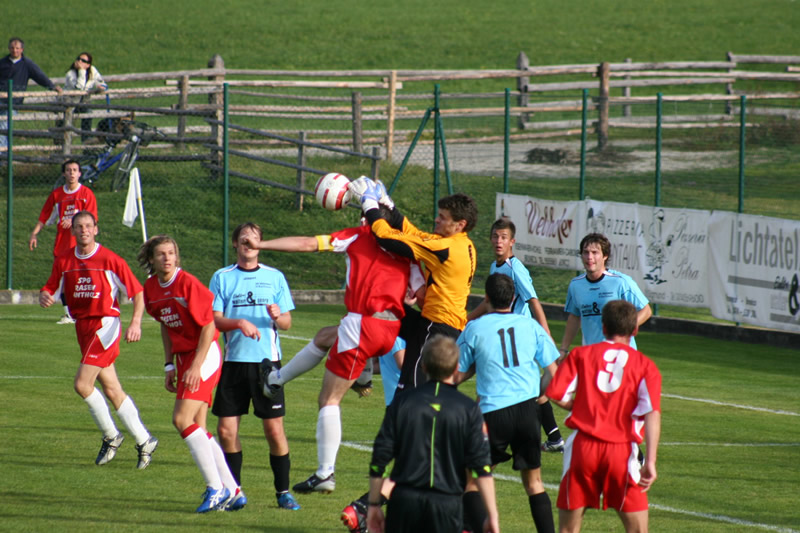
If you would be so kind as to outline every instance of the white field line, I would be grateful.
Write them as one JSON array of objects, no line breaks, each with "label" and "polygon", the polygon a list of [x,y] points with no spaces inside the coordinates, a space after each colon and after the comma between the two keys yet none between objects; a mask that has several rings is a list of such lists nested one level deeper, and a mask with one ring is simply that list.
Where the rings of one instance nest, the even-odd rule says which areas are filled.
[{"label": "white field line", "polygon": [[[690,511],[652,503],[649,504],[650,509],[689,516],[751,528],[784,533],[800,533],[800,531],[794,529],[748,521],[717,514]],[[343,441],[342,446],[360,451],[371,453],[373,447],[355,442]],[[519,477],[503,474],[495,474],[494,479],[522,484]],[[544,483],[545,488],[552,491],[557,491],[559,487],[556,485]]]},{"label": "white field line", "polygon": [[662,392],[662,397],[681,400],[698,402],[721,406],[730,407],[741,409],[763,412],[773,414],[795,416],[800,416],[800,413],[782,410],[776,410],[765,408],[746,405],[723,402],[709,399],[695,398],[687,397],[679,395],[667,394]]}]

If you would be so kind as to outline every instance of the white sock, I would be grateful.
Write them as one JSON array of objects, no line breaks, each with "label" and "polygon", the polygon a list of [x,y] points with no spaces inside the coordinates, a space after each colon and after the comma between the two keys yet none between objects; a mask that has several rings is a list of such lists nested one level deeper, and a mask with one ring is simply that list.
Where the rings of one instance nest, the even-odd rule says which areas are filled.
[{"label": "white sock", "polygon": [[324,479],[334,472],[336,457],[341,441],[341,432],[340,409],[338,405],[329,405],[322,407],[319,411],[318,416],[316,436],[318,452],[318,460],[319,466],[316,474],[320,479]]},{"label": "white sock", "polygon": [[117,410],[117,415],[127,430],[134,438],[137,445],[142,445],[150,438],[150,434],[141,421],[138,409],[130,396],[126,396],[126,398]]},{"label": "white sock", "polygon": [[67,306],[65,304],[64,309],[64,315],[70,317],[71,319],[71,315]]},{"label": "white sock", "polygon": [[273,371],[271,381],[281,385],[288,382],[313,368],[322,361],[327,352],[316,346],[312,341],[303,348],[284,366],[278,371]]},{"label": "white sock", "polygon": [[207,486],[215,490],[223,489],[223,483],[217,468],[212,447],[204,429],[198,426],[195,430],[183,438],[188,447],[193,458],[205,480]]},{"label": "white sock", "polygon": [[231,495],[233,495],[238,487],[238,485],[230,470],[225,458],[223,451],[218,443],[210,433],[206,433],[212,449],[213,455],[220,478],[224,486],[230,490]]},{"label": "white sock", "polygon": [[119,433],[111,415],[109,408],[104,397],[96,387],[93,391],[87,398],[84,399],[88,406],[90,413],[96,424],[106,438],[110,439],[116,437]]},{"label": "white sock", "polygon": [[359,385],[366,385],[372,380],[373,374],[373,358],[369,358],[366,362],[364,369],[361,374],[356,381]]}]

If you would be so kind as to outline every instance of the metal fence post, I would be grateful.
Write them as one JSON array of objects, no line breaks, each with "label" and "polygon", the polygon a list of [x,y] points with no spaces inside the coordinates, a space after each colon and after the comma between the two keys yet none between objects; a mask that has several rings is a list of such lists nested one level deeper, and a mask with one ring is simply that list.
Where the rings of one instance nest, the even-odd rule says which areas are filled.
[{"label": "metal fence post", "polygon": [[228,83],[224,83],[222,96],[223,100],[223,124],[222,137],[223,153],[222,158],[224,191],[223,194],[223,236],[222,240],[223,248],[222,259],[223,257],[222,265],[228,265],[229,248],[230,248],[228,239],[229,231],[230,193],[229,164],[229,88]]},{"label": "metal fence post", "polygon": [[661,160],[662,138],[663,102],[662,92],[657,94],[657,99],[656,136],[655,179],[655,204],[656,206],[660,205],[661,189]]},{"label": "metal fence post", "polygon": [[440,85],[435,83],[434,90],[434,163],[433,176],[434,180],[433,187],[433,218],[436,217],[439,195],[440,177],[440,152],[439,135],[440,131],[438,126],[440,110],[439,108],[440,102]]}]

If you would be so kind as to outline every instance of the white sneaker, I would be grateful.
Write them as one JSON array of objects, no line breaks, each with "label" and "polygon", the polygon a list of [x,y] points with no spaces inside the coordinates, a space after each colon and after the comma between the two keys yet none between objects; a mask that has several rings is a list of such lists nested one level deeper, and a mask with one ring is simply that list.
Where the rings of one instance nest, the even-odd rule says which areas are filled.
[{"label": "white sneaker", "polygon": [[56,323],[60,325],[70,324],[74,324],[75,320],[71,317],[65,313]]}]

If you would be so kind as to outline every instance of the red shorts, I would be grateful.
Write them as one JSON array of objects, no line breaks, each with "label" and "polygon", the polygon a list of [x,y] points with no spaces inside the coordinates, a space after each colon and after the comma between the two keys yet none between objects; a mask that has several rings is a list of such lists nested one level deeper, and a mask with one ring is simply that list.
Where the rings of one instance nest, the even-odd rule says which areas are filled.
[{"label": "red shorts", "polygon": [[340,322],[338,329],[338,337],[330,351],[325,365],[327,369],[337,376],[347,380],[357,379],[363,370],[367,360],[371,357],[381,356],[389,352],[392,348],[399,332],[401,322],[397,320],[387,320],[369,317],[354,313],[348,313]]},{"label": "red shorts", "polygon": [[101,318],[91,318],[77,319],[75,324],[78,342],[82,353],[81,363],[98,367],[105,368],[113,364],[120,352],[119,347],[120,332],[121,330],[119,317],[103,317]]},{"label": "red shorts", "polygon": [[557,508],[565,510],[574,510],[586,507],[600,509],[600,498],[602,494],[602,509],[612,508],[621,512],[631,512],[644,511],[648,509],[647,493],[637,484],[640,478],[640,466],[638,460],[638,447],[635,442],[625,443],[612,443],[598,440],[575,431],[566,441],[563,461],[564,469],[558,493]]},{"label": "red shorts", "polygon": [[210,406],[212,403],[213,392],[219,381],[221,372],[221,366],[222,360],[219,346],[217,342],[212,342],[205,360],[201,368],[201,381],[200,385],[196,391],[192,392],[185,388],[183,377],[185,373],[190,367],[194,359],[195,355],[194,351],[180,353],[176,354],[177,384],[177,399],[188,399],[204,401]]}]

